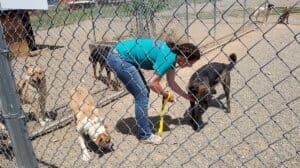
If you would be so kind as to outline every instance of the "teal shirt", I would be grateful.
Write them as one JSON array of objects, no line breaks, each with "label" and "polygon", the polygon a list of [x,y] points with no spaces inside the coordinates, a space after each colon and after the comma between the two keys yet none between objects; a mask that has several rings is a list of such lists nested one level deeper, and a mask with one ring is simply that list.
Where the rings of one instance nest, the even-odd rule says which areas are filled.
[{"label": "teal shirt", "polygon": [[166,72],[172,68],[174,68],[176,63],[176,54],[172,52],[171,51],[171,50],[165,42],[161,40],[148,38],[133,38],[119,42],[115,45],[115,49],[120,53],[121,57],[124,57],[131,62],[136,65],[144,69],[150,69],[154,70],[154,73],[160,76],[163,76]]}]

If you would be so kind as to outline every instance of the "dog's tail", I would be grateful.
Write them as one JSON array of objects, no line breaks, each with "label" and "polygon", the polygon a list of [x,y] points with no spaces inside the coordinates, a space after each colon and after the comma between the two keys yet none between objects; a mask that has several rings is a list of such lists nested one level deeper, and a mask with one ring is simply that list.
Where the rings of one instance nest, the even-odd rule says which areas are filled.
[{"label": "dog's tail", "polygon": [[228,69],[231,70],[234,66],[236,63],[237,57],[235,53],[233,53],[229,55],[229,59],[230,63],[228,65]]}]

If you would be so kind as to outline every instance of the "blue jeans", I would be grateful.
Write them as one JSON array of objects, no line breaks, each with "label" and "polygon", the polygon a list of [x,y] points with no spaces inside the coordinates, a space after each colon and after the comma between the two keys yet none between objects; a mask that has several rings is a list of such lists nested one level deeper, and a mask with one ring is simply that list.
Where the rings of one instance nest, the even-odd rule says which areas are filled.
[{"label": "blue jeans", "polygon": [[135,103],[135,117],[137,122],[138,128],[138,138],[140,139],[144,139],[148,138],[151,134],[150,124],[148,120],[148,110],[149,94],[150,90],[147,86],[145,79],[140,70],[133,64],[124,58],[123,58],[117,53],[110,51],[107,58],[107,63],[112,69],[115,73],[121,82],[125,85],[127,90],[133,95]]}]

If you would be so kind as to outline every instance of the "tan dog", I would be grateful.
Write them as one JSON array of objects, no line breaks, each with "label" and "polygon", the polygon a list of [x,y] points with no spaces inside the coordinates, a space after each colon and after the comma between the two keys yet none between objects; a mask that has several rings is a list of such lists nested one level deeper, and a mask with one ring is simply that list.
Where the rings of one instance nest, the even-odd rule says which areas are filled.
[{"label": "tan dog", "polygon": [[103,122],[101,115],[100,109],[96,108],[96,104],[92,96],[88,92],[86,88],[82,86],[77,87],[72,89],[70,93],[71,97],[70,103],[69,105],[74,116],[76,127],[77,132],[81,135],[79,137],[79,141],[83,154],[83,160],[88,161],[90,158],[85,142],[85,137],[87,136],[96,144],[98,148],[106,150],[112,150],[113,145],[111,142],[111,138],[107,130],[107,126]]},{"label": "tan dog", "polygon": [[44,70],[41,67],[37,66],[25,66],[24,69],[24,74],[21,79],[17,82],[17,91],[20,97],[21,103],[24,104],[31,104],[33,108],[33,111],[42,127],[45,125],[47,120],[46,117],[46,113],[45,111],[47,94],[46,79]]}]

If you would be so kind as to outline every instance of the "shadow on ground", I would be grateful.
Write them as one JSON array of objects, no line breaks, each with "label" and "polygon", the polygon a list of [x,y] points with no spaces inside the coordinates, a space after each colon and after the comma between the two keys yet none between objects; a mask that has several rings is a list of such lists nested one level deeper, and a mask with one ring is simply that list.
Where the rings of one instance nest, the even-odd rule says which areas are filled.
[{"label": "shadow on ground", "polygon": [[[125,134],[137,136],[137,123],[134,117],[130,117],[128,118],[124,118],[119,120],[116,125],[116,130],[123,134]],[[164,116],[164,127],[163,131],[170,131],[170,125],[187,125],[191,126],[190,121],[191,117],[190,119],[189,109],[188,108],[182,117],[172,119],[171,116],[167,115]],[[214,107],[222,110],[226,109],[224,105],[220,100],[226,97],[225,96],[224,94],[223,94],[212,100],[209,103],[209,107]],[[157,132],[160,118],[160,116],[151,116],[149,118],[152,129],[152,132],[155,133]],[[203,129],[204,127],[200,128]]]}]

